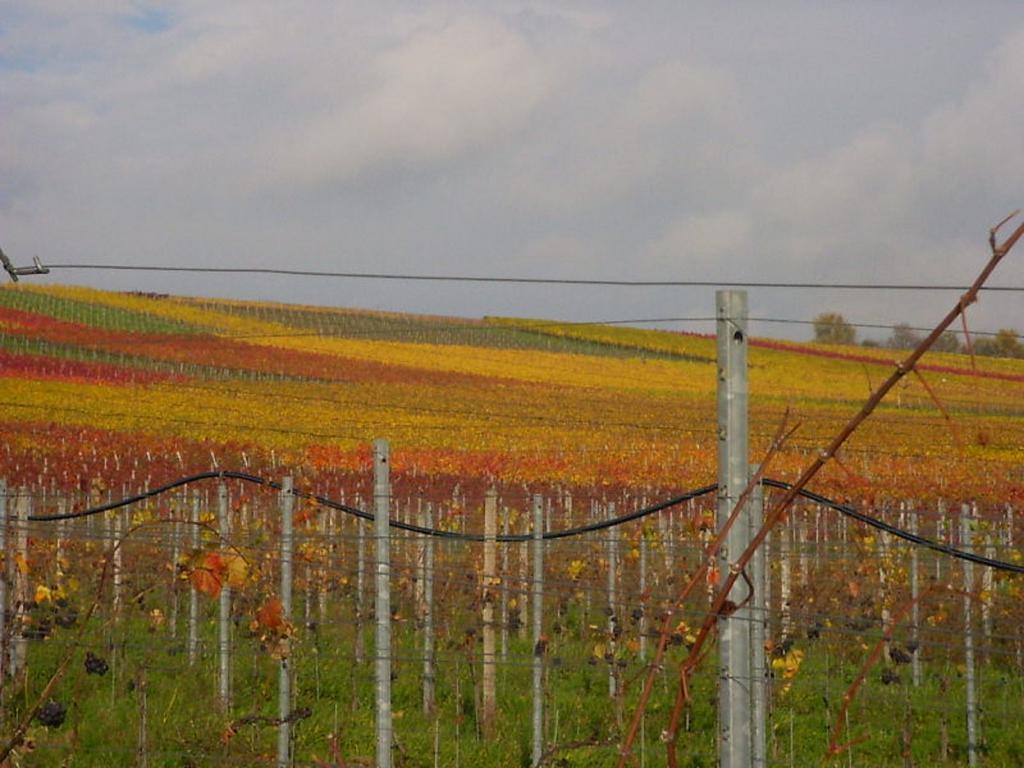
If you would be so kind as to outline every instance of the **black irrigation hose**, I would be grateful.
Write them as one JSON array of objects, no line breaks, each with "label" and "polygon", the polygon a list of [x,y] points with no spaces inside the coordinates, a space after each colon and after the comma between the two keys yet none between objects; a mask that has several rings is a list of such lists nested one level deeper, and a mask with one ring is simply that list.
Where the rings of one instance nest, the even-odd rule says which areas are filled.
[{"label": "black irrigation hose", "polygon": [[[255,475],[236,471],[225,470],[204,472],[181,478],[142,493],[83,510],[64,514],[28,516],[28,520],[34,522],[50,522],[87,517],[138,503],[194,482],[211,479],[234,479],[268,487],[280,491],[281,483]],[[545,532],[542,537],[548,540],[572,537],[617,526],[661,511],[715,491],[718,485],[712,484],[620,516],[568,529]],[[392,519],[389,523],[390,527],[415,533],[449,539],[479,542],[486,540],[483,534],[469,534],[421,526]],[[293,491],[295,497],[312,500],[323,506],[341,511],[367,521],[374,521],[374,514],[322,496],[302,491]],[[532,538],[530,534],[497,535],[496,541],[508,543],[528,541]]]},{"label": "black irrigation hose", "polygon": [[[968,561],[995,569],[1015,573],[1024,573],[1024,566],[1010,562],[994,559],[939,543],[897,527],[821,495],[807,490],[800,490],[799,495],[818,504],[828,507],[844,515],[896,537],[945,555]],[[791,488],[791,484],[777,480],[764,478],[763,485],[786,491]]]},{"label": "black irrigation hose", "polygon": [[[1024,566],[979,555],[936,542],[892,525],[814,492],[801,489],[800,496],[896,537],[945,555],[968,561],[998,570],[1024,574]],[[227,470],[200,473],[181,478],[143,493],[79,511],[64,514],[28,516],[28,521],[49,522],[87,517],[134,504],[195,482],[211,479],[234,479],[265,486],[279,491],[283,488],[278,482],[247,473]],[[657,513],[695,498],[701,497],[717,490],[717,484],[711,484],[620,516],[572,528],[545,532],[542,538],[549,540],[568,538],[610,528]],[[469,534],[410,524],[397,520],[389,520],[390,527],[415,533],[453,540],[481,542],[485,540],[484,534]],[[375,520],[372,513],[309,492],[293,491],[295,497],[313,500],[323,506],[341,511],[367,521]],[[496,541],[508,543],[528,541],[532,538],[529,534],[497,535]],[[765,478],[763,485],[786,491],[793,486],[783,481]]]}]

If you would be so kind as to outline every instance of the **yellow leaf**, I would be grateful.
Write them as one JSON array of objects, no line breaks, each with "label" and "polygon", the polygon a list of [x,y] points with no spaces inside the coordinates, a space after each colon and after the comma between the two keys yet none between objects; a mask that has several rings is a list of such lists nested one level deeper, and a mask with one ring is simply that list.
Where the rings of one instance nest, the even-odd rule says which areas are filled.
[{"label": "yellow leaf", "polygon": [[237,555],[225,557],[227,572],[227,585],[234,589],[238,589],[244,586],[248,572],[248,565],[244,559]]}]

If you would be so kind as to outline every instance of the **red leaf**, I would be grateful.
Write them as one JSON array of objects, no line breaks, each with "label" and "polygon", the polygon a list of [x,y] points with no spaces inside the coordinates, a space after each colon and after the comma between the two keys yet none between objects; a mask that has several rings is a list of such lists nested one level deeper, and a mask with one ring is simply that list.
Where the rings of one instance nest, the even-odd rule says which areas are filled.
[{"label": "red leaf", "polygon": [[257,621],[260,626],[272,630],[280,629],[284,624],[283,617],[283,607],[279,598],[270,598],[263,606],[258,609],[256,616]]}]

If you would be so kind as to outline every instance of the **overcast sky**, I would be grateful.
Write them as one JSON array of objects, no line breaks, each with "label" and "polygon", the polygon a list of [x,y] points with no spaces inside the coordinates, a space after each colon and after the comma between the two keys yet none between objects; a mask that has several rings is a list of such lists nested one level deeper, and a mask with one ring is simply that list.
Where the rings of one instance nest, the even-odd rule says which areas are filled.
[{"label": "overcast sky", "polygon": [[[969,283],[987,258],[986,228],[1024,202],[1024,13],[1016,2],[798,3],[394,2],[71,2],[0,0],[0,245],[16,261],[101,262],[636,279],[791,280]],[[109,287],[475,316],[501,314],[581,320],[711,314],[712,289],[608,289],[66,272],[45,279]],[[804,319],[829,309],[863,322],[933,324],[956,296],[756,290],[749,295],[752,315]],[[971,316],[975,328],[1024,327],[1024,294],[987,295]],[[1024,285],[1024,243],[996,273],[992,284]],[[761,324],[755,333],[801,337],[809,331]]]}]

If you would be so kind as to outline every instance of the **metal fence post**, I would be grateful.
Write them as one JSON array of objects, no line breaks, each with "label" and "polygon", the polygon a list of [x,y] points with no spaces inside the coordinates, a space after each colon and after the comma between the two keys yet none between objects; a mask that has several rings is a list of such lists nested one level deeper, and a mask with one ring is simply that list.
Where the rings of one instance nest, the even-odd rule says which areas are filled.
[{"label": "metal fence post", "polygon": [[[911,614],[911,631],[910,638],[913,648],[911,661],[912,667],[912,683],[914,687],[919,687],[921,682],[921,664],[920,631],[919,578],[918,549],[916,545],[910,544],[910,568]],[[908,522],[911,533],[916,535],[918,531],[918,513],[915,508],[910,510]]]},{"label": "metal fence post", "polygon": [[537,493],[533,498],[533,529],[532,533],[533,555],[532,612],[534,650],[532,664],[532,689],[533,697],[532,720],[532,768],[540,766],[543,755],[543,703],[542,684],[544,648],[542,641],[544,561],[543,540],[544,523],[543,510],[543,497]]},{"label": "metal fence post", "polygon": [[113,606],[113,611],[119,622],[122,605],[123,581],[123,553],[121,544],[123,517],[123,510],[115,510],[108,519],[111,532],[110,541],[112,564]]},{"label": "metal fence post", "polygon": [[14,533],[16,546],[14,592],[15,605],[10,667],[12,676],[16,677],[26,666],[28,642],[25,633],[25,618],[29,596],[28,581],[27,575],[19,564],[28,562],[27,510],[28,492],[23,486],[16,495],[15,510],[15,526]]},{"label": "metal fence post", "polygon": [[[171,524],[171,539],[172,549],[171,558],[172,568],[169,594],[170,600],[169,633],[172,640],[177,638],[179,603],[178,574],[177,569],[180,556],[180,540],[181,532],[179,518],[182,508],[180,492],[177,500],[172,508],[175,518]],[[58,525],[57,556],[57,562],[60,563],[62,541],[61,537],[62,525],[65,521],[61,521]],[[65,510],[62,500],[58,507],[58,513],[63,514]]]},{"label": "metal fence post", "polygon": [[3,688],[3,680],[8,670],[6,647],[7,589],[7,576],[6,567],[9,563],[10,555],[7,550],[6,540],[7,528],[7,485],[5,479],[0,478],[0,550],[3,554],[5,559],[5,572],[0,573],[0,688]]},{"label": "metal fence post", "polygon": [[[292,615],[293,559],[293,529],[294,501],[293,478],[289,476],[282,479],[280,500],[281,518],[281,543],[280,592],[282,621],[287,625]],[[291,763],[291,735],[290,731],[291,697],[291,647],[290,642],[280,661],[278,686],[279,690],[279,717],[277,755],[277,768],[288,768]]]},{"label": "metal fence post", "polygon": [[[424,641],[423,650],[424,654],[423,665],[423,711],[426,716],[433,712],[435,704],[434,636],[433,615],[434,559],[434,536],[426,536],[423,566],[423,623]],[[433,506],[430,501],[425,506],[424,517],[421,523],[425,528],[433,527]]]},{"label": "metal fence post", "polygon": [[486,491],[484,507],[484,523],[482,613],[483,654],[482,685],[483,710],[482,715],[482,731],[484,738],[489,740],[494,737],[496,720],[496,636],[494,620],[497,579],[496,574],[497,498],[497,492],[492,488]]},{"label": "metal fence post", "polygon": [[[198,654],[198,620],[199,612],[198,593],[194,581],[190,579],[189,586],[188,652],[189,665],[194,667]],[[193,554],[199,549],[200,535],[198,523],[200,515],[200,496],[196,491],[192,497],[190,521],[190,543]]]},{"label": "metal fence post", "polygon": [[[608,569],[607,578],[607,605],[608,637],[606,658],[608,663],[608,696],[614,700],[618,695],[616,654],[619,625],[617,606],[616,578],[618,567],[618,530],[615,526],[607,530],[608,539],[606,544]],[[609,503],[606,509],[606,517],[611,518],[615,516],[615,503]]]},{"label": "metal fence post", "polygon": [[[749,481],[748,446],[747,329],[747,296],[746,291],[716,291],[718,397],[718,503],[717,526],[721,531]],[[751,764],[751,663],[750,640],[751,608],[745,607],[719,619],[719,763],[722,768],[745,768]],[[750,539],[748,506],[732,526],[719,552],[717,565],[723,581],[736,557],[746,549]],[[735,604],[743,602],[742,590],[737,587]]]},{"label": "metal fence post", "polygon": [[[751,620],[749,625],[751,664],[751,765],[760,768],[767,766],[767,736],[766,732],[768,693],[768,667],[766,662],[765,645],[767,634],[768,600],[767,541],[755,551],[751,564],[751,580],[754,585],[754,593],[751,598],[750,610]],[[764,507],[763,485],[759,483],[753,490],[750,502],[748,528],[751,537],[757,534],[763,525]],[[759,469],[758,465],[751,465],[750,474],[752,479]]]},{"label": "metal fence post", "polygon": [[[219,698],[221,706],[226,710],[231,706],[230,624],[231,590],[226,581],[221,586],[219,598],[218,625],[219,689]],[[219,549],[223,550],[226,546],[230,533],[228,488],[222,481],[218,486],[218,533],[220,538]]]},{"label": "metal fence post", "polygon": [[[977,750],[978,746],[977,707],[975,680],[975,663],[972,602],[974,598],[974,573],[972,560],[961,560],[963,579],[965,683],[967,742],[968,765],[972,768],[978,764]],[[961,547],[968,552],[972,552],[972,528],[973,520],[971,505],[964,503],[961,509]]]},{"label": "metal fence post", "polygon": [[376,632],[375,660],[376,714],[376,768],[391,768],[392,721],[391,700],[390,562],[389,529],[390,494],[390,462],[388,441],[378,438],[374,443],[374,515],[376,546],[375,550],[376,570],[376,600],[375,604]]},{"label": "metal fence post", "polygon": [[[645,526],[641,528],[639,542],[639,587],[641,603],[638,624],[639,643],[638,656],[641,661],[647,661],[647,605],[648,601],[647,592],[647,569],[648,545],[647,530]],[[641,507],[647,507],[646,498],[641,502]]]},{"label": "metal fence post", "polygon": [[[500,614],[499,621],[501,629],[500,654],[502,662],[507,661],[509,635],[508,631],[509,615],[509,546],[508,542],[503,542],[501,549],[501,575],[500,598]],[[509,510],[507,506],[502,507],[502,533],[506,538],[509,534]]]},{"label": "metal fence post", "polygon": [[[362,665],[365,660],[365,630],[364,626],[365,604],[366,535],[363,526],[360,521],[356,521],[357,554],[356,559],[355,629],[356,633],[354,648],[356,665]],[[355,506],[362,508],[363,503],[361,498],[357,497]]]}]

